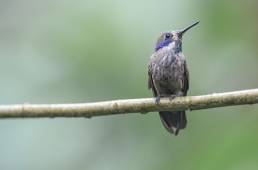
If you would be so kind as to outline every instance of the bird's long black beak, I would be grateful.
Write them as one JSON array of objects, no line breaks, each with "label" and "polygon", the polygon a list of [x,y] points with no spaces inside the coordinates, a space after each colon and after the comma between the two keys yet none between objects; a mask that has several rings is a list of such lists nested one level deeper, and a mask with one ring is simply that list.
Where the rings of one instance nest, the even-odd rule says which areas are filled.
[{"label": "bird's long black beak", "polygon": [[200,22],[198,21],[196,22],[182,30],[179,31],[179,33],[181,36],[190,29],[195,26]]}]

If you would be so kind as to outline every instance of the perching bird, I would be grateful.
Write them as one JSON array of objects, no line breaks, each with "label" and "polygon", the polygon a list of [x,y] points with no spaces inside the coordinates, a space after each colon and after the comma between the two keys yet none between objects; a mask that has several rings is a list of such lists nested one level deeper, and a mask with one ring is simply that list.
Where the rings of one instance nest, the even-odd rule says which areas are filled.
[{"label": "perching bird", "polygon": [[[148,88],[152,90],[153,94],[156,98],[156,103],[159,104],[161,97],[168,97],[173,98],[177,96],[186,96],[189,86],[189,75],[186,63],[186,58],[182,52],[182,37],[185,32],[200,22],[195,22],[195,23],[182,30],[163,33],[159,38],[156,44],[155,51],[150,58],[148,69],[149,80],[148,81]],[[177,135],[180,129],[185,129],[187,122],[185,111],[176,111],[172,112],[168,110],[169,111],[161,111],[159,112],[161,120],[165,128],[171,133]]]}]

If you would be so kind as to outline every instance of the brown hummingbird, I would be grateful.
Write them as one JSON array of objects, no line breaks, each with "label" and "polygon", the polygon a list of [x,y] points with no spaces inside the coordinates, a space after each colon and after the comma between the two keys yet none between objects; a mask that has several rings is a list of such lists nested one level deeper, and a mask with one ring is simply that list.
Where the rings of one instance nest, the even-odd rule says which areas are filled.
[{"label": "brown hummingbird", "polygon": [[[149,77],[148,82],[148,88],[152,90],[154,97],[156,97],[155,104],[159,104],[161,97],[168,97],[172,98],[179,96],[186,96],[189,88],[189,74],[186,62],[186,58],[182,52],[182,37],[186,31],[193,27],[199,23],[199,21],[181,30],[168,32],[163,33],[158,39],[155,48],[155,52],[151,55],[148,68],[148,73]],[[187,122],[185,111],[168,111],[160,111],[159,114],[162,122],[167,131],[173,134],[177,135],[180,129],[185,129]]]}]

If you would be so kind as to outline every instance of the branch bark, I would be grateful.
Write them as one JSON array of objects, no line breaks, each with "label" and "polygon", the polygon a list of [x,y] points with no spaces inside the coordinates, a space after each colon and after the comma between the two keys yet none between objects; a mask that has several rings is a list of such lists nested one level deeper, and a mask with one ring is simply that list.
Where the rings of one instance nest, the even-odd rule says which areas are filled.
[{"label": "branch bark", "polygon": [[47,117],[51,118],[58,117],[84,117],[88,118],[96,116],[110,115],[130,113],[146,113],[154,111],[162,111],[169,110],[173,111],[178,110],[195,110],[212,108],[219,107],[238,105],[253,104],[258,103],[258,89],[247,90],[223,93],[215,93],[207,95],[197,96],[178,97],[170,101],[168,98],[162,98],[159,105],[155,104],[155,99],[153,98],[132,99],[118,100],[90,103],[68,104],[29,104],[7,105],[0,105],[0,118],[34,118]]}]

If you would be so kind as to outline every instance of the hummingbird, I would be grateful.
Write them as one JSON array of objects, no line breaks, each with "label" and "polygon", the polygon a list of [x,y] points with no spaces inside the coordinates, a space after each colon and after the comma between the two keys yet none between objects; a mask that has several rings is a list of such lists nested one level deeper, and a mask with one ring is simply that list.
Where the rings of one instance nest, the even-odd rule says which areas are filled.
[{"label": "hummingbird", "polygon": [[[156,97],[155,101],[156,105],[160,103],[160,97],[169,97],[171,100],[178,96],[186,96],[189,88],[189,74],[186,62],[186,58],[182,52],[182,38],[184,33],[199,23],[199,21],[181,30],[174,31],[162,33],[158,39],[155,48],[155,52],[151,55],[148,67],[148,88],[152,90],[154,98]],[[180,129],[185,129],[187,122],[185,111],[168,111],[160,111],[159,113],[162,123],[167,131],[175,135],[178,135]]]}]

